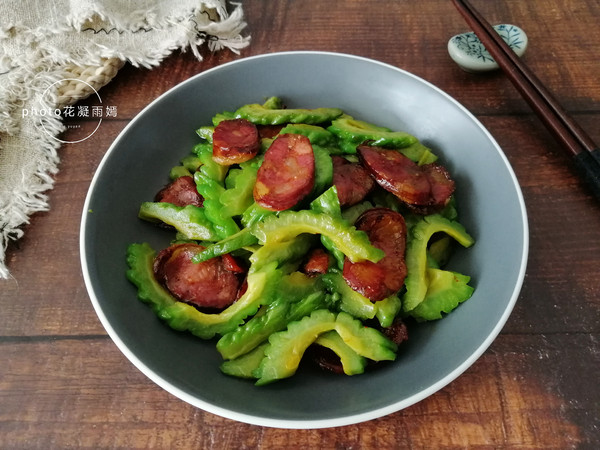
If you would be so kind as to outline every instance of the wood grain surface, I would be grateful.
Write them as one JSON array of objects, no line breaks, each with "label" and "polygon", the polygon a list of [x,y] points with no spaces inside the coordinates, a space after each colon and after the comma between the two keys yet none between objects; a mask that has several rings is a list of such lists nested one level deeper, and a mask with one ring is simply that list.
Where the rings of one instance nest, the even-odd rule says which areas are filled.
[{"label": "wood grain surface", "polygon": [[[50,198],[51,211],[33,215],[23,238],[9,246],[8,262],[13,278],[0,283],[0,448],[52,449],[73,448],[150,448],[253,449],[308,448],[333,449],[405,448],[550,449],[600,449],[600,206],[586,190],[558,146],[504,76],[498,72],[482,75],[466,74],[450,60],[446,48],[449,37],[468,30],[449,0],[414,0],[251,0],[242,2],[252,42],[240,55],[225,51],[214,54],[204,51],[204,61],[197,61],[190,52],[174,54],[152,71],[126,66],[101,93],[104,104],[118,106],[118,116],[104,120],[98,132],[85,141],[60,148],[61,163]],[[349,53],[383,61],[418,75],[449,93],[480,119],[507,154],[523,190],[530,225],[530,257],[522,293],[503,331],[481,358],[459,378],[434,395],[402,411],[363,424],[316,430],[284,430],[243,424],[206,413],[179,400],[152,383],[127,360],[108,337],[93,310],[84,285],[79,262],[79,229],[84,199],[92,177],[106,150],[129,121],[153,99],[190,76],[223,63],[254,55],[289,50],[319,50]],[[600,143],[600,4],[598,0],[496,1],[471,0],[491,23],[512,23],[526,30],[530,41],[525,61],[594,139]]]}]

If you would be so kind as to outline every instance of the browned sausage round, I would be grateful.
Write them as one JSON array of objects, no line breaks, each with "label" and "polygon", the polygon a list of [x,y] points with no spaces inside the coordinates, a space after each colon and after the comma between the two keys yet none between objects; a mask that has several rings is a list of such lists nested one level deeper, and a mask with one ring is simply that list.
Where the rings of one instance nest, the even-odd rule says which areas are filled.
[{"label": "browned sausage round", "polygon": [[376,263],[368,261],[364,261],[353,263],[346,259],[343,269],[343,276],[349,286],[354,290],[358,292],[373,302],[385,299],[388,295],[388,289],[385,283],[385,269]]},{"label": "browned sausage round", "polygon": [[352,163],[340,156],[332,156],[333,166],[333,183],[337,189],[340,205],[343,207],[351,206],[362,201],[375,185],[374,181],[367,170],[361,164]]},{"label": "browned sausage round", "polygon": [[179,300],[204,308],[223,309],[230,305],[236,300],[241,282],[234,272],[228,270],[222,258],[218,257],[199,263],[195,263],[191,260],[196,254],[204,250],[203,246],[191,243],[184,243],[171,246],[161,251],[154,260],[154,272],[157,280],[162,284]]},{"label": "browned sausage round", "polygon": [[316,275],[323,274],[327,273],[329,266],[330,261],[328,253],[324,249],[320,248],[316,248],[310,252],[307,260],[302,269],[303,273],[304,273],[310,276]]},{"label": "browned sausage round", "polygon": [[261,139],[265,138],[272,139],[276,137],[284,127],[284,125],[257,125],[258,132]]},{"label": "browned sausage round", "polygon": [[431,186],[431,197],[430,204],[421,212],[424,214],[431,214],[444,208],[448,203],[455,189],[455,184],[446,168],[436,163],[432,163],[421,166],[422,170],[426,173]]},{"label": "browned sausage round", "polygon": [[316,344],[313,344],[307,349],[306,354],[308,358],[316,363],[321,369],[340,375],[344,375],[343,365],[342,364],[340,358],[333,350]]},{"label": "browned sausage round", "polygon": [[239,274],[246,273],[247,270],[241,265],[236,258],[229,254],[225,254],[221,256],[224,266],[228,271]]},{"label": "browned sausage round", "polygon": [[357,220],[355,225],[358,229],[366,232],[373,246],[382,249],[386,256],[376,263],[365,261],[353,263],[346,258],[343,269],[343,276],[349,286],[374,302],[382,300],[397,292],[402,288],[407,271],[405,260],[405,253],[407,228],[403,216],[395,211],[385,208],[374,208],[364,212]]},{"label": "browned sausage round", "polygon": [[284,134],[277,137],[265,153],[264,160],[258,171],[254,191],[255,202],[262,207],[270,210],[279,211],[285,210],[294,206],[311,191],[314,183],[315,163],[312,145],[306,136],[295,134]]},{"label": "browned sausage round", "polygon": [[430,213],[445,207],[454,191],[454,184],[445,168],[435,163],[419,166],[411,160],[398,151],[364,145],[360,145],[357,149],[361,163],[368,169],[380,186],[396,195],[400,200],[413,207],[417,213],[421,207],[424,213]]},{"label": "browned sausage round", "polygon": [[195,182],[191,176],[184,176],[176,179],[158,192],[155,197],[155,202],[166,202],[174,204],[177,206],[185,206],[190,205],[199,206],[199,207],[203,205],[203,197],[198,193]]},{"label": "browned sausage round", "polygon": [[400,317],[397,317],[392,324],[388,327],[380,327],[381,332],[398,346],[408,340],[409,335],[407,326]]},{"label": "browned sausage round", "polygon": [[245,119],[222,120],[215,128],[213,135],[213,160],[219,164],[224,165],[229,165],[238,164],[252,159],[258,152],[260,148],[260,140],[257,126]]}]

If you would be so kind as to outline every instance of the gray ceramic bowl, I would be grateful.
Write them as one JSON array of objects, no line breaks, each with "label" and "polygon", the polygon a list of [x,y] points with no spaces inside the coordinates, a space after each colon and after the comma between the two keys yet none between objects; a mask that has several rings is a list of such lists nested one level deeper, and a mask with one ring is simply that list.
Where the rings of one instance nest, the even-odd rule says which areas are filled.
[{"label": "gray ceramic bowl", "polygon": [[[381,63],[349,55],[315,52],[292,52],[251,57],[208,70],[182,83],[152,102],[123,131],[106,154],[92,182],[84,208],[81,229],[81,258],[84,277],[93,306],[109,335],[128,359],[154,382],[182,400],[217,415],[257,425],[287,428],[320,428],[362,422],[400,410],[436,392],[460,375],[485,351],[503,327],[515,303],[523,280],[528,250],[528,230],[524,203],[516,178],[504,154],[484,127],[462,106],[434,86],[402,70]],[[209,122],[214,113],[234,109],[243,104],[260,102],[272,95],[281,96],[290,107],[335,106],[358,118],[414,134],[437,152],[458,182],[457,198],[462,222],[476,239],[475,247],[455,253],[449,268],[470,275],[476,288],[474,296],[441,321],[412,327],[409,343],[404,345],[396,362],[355,377],[335,376],[306,366],[290,379],[257,388],[250,382],[222,375],[219,370],[221,359],[212,341],[203,341],[188,334],[174,331],[157,319],[149,307],[137,300],[135,287],[126,280],[125,250],[129,243],[147,241],[157,249],[167,246],[172,235],[137,219],[140,202],[150,200],[167,180],[167,173],[198,141],[194,129]]]}]

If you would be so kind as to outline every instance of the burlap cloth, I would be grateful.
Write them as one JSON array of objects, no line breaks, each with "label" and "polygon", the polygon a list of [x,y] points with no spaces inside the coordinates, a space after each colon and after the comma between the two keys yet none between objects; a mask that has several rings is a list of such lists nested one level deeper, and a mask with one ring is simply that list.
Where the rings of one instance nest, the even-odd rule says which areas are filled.
[{"label": "burlap cloth", "polygon": [[125,0],[56,0],[51,2],[30,0],[6,0],[0,3],[0,278],[11,277],[5,262],[8,241],[20,239],[31,214],[48,209],[47,193],[52,187],[59,160],[60,134],[64,128],[61,114],[45,114],[73,104],[107,84],[126,62],[135,66],[154,67],[175,50],[190,50],[201,60],[199,47],[206,44],[212,52],[227,48],[235,52],[249,44],[249,37],[241,35],[245,26],[241,4],[226,5],[226,0]]}]

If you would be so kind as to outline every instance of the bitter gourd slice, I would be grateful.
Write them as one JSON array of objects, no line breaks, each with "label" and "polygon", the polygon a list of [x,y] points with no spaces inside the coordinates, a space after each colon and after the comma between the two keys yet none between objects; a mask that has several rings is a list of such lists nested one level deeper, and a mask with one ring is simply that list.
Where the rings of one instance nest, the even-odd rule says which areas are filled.
[{"label": "bitter gourd slice", "polygon": [[254,373],[257,380],[256,385],[263,385],[284,378],[292,376],[296,371],[306,349],[323,333],[333,330],[337,332],[345,343],[357,353],[362,356],[376,361],[389,360],[395,360],[397,346],[378,331],[372,328],[366,327],[358,320],[344,312],[336,314],[328,310],[322,309],[316,311],[299,321],[290,323],[285,331],[274,333],[269,337],[269,344],[265,350],[265,356],[259,367]]}]

